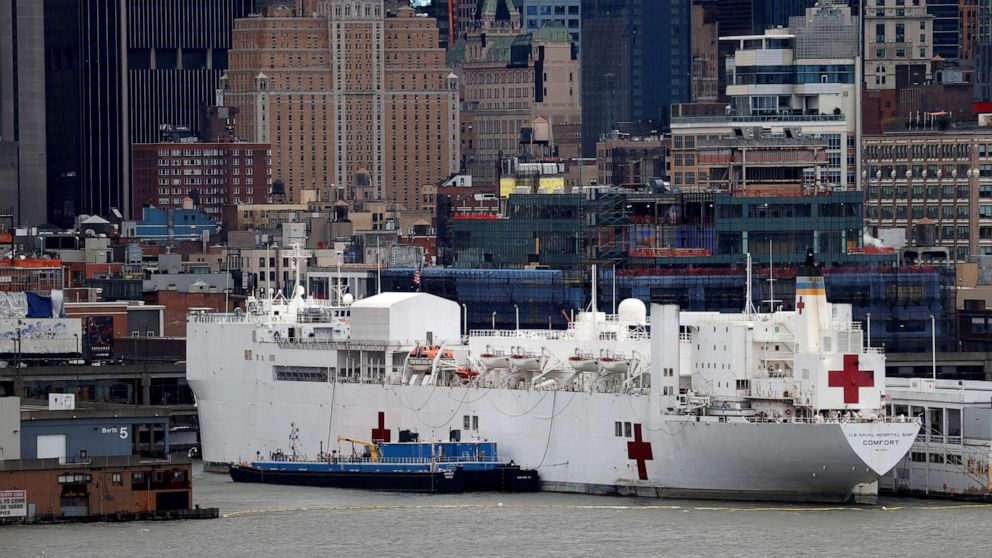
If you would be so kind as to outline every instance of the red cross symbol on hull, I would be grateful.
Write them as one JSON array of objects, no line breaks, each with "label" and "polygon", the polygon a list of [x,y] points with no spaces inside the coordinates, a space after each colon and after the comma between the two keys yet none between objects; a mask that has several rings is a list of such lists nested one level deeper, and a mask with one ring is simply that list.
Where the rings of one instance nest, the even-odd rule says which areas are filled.
[{"label": "red cross symbol on hull", "polygon": [[378,415],[378,427],[372,429],[372,441],[379,441],[387,443],[391,442],[391,430],[385,427],[385,413],[379,410]]},{"label": "red cross symbol on hull", "polygon": [[640,480],[648,480],[646,465],[646,460],[653,460],[653,455],[650,442],[644,442],[642,438],[642,433],[641,424],[633,424],[634,432],[634,440],[627,443],[627,447],[628,459],[637,461],[638,476]]},{"label": "red cross symbol on hull", "polygon": [[859,393],[859,388],[864,387],[874,387],[874,371],[870,370],[859,370],[859,355],[844,355],[844,365],[843,370],[837,371],[830,371],[828,374],[828,383],[829,387],[841,387],[844,391],[844,404],[856,404],[860,402]]},{"label": "red cross symbol on hull", "polygon": [[799,301],[796,305],[796,309],[797,309],[800,316],[803,312],[804,307],[805,309],[805,304],[802,296],[801,298],[800,296]]}]

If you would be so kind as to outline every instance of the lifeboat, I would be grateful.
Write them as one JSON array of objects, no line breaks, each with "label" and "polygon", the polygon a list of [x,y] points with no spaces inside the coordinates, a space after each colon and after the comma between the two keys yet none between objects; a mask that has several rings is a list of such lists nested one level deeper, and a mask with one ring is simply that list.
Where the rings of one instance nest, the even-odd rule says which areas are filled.
[{"label": "lifeboat", "polygon": [[599,368],[599,364],[593,355],[577,353],[568,358],[568,362],[573,369],[579,372],[596,372]]},{"label": "lifeboat", "polygon": [[505,369],[509,368],[510,362],[508,357],[504,354],[489,352],[480,355],[479,358],[481,362],[486,369]]},{"label": "lifeboat", "polygon": [[631,360],[627,358],[617,356],[605,355],[600,357],[598,363],[606,371],[612,373],[626,373],[630,370],[631,364]]},{"label": "lifeboat", "polygon": [[475,378],[475,377],[479,376],[479,372],[467,367],[461,367],[455,370],[455,374],[459,377],[466,380]]},{"label": "lifeboat", "polygon": [[409,354],[408,363],[409,368],[416,372],[428,372],[433,368],[434,362],[440,351],[440,359],[445,360],[452,360],[454,356],[452,351],[447,349],[442,349],[436,345],[428,346],[422,346],[418,345],[412,349]]},{"label": "lifeboat", "polygon": [[510,364],[515,370],[525,372],[536,372],[541,370],[542,364],[540,356],[530,353],[517,353],[510,356]]}]

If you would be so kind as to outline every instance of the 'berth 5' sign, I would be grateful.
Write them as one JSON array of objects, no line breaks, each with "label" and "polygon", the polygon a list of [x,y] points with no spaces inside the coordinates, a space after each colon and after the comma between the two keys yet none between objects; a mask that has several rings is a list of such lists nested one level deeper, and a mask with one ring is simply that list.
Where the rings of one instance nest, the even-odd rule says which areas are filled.
[{"label": "'berth 5' sign", "polygon": [[120,427],[101,427],[101,434],[116,434],[123,440],[129,437],[129,426],[122,426]]}]

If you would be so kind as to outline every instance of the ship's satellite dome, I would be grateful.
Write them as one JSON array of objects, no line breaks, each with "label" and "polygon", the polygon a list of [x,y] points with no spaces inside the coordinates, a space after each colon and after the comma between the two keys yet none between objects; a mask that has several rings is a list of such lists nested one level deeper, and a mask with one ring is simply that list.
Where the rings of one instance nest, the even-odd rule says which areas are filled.
[{"label": "ship's satellite dome", "polygon": [[618,317],[620,322],[630,325],[643,326],[647,326],[647,312],[646,305],[639,299],[629,298],[621,301],[618,307]]},{"label": "ship's satellite dome", "polygon": [[349,293],[345,293],[342,298],[342,302],[344,306],[348,306],[352,304],[354,300],[354,298],[352,294]]}]

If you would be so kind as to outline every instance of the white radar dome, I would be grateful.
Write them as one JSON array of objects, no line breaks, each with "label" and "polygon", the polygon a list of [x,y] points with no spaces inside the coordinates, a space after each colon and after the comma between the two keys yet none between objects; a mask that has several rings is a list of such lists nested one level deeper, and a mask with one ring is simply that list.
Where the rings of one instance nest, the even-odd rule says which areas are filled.
[{"label": "white radar dome", "polygon": [[345,293],[342,298],[342,302],[344,306],[350,306],[353,302],[354,298],[352,294],[348,293]]},{"label": "white radar dome", "polygon": [[639,299],[630,298],[621,301],[618,307],[618,318],[620,322],[630,325],[643,326],[647,326],[647,312],[646,305]]}]

